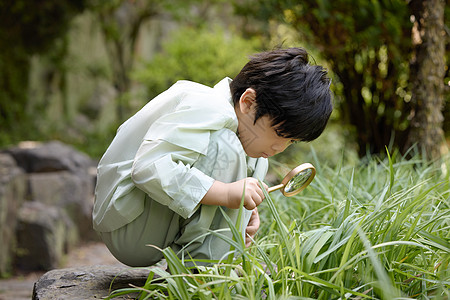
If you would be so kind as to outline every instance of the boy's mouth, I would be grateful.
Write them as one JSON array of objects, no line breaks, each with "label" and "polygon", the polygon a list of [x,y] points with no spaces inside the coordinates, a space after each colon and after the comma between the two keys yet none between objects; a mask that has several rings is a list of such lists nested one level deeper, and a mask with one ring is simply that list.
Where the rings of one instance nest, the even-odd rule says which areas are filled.
[{"label": "boy's mouth", "polygon": [[271,156],[265,153],[261,153],[263,154],[261,155],[263,158],[267,158]]}]

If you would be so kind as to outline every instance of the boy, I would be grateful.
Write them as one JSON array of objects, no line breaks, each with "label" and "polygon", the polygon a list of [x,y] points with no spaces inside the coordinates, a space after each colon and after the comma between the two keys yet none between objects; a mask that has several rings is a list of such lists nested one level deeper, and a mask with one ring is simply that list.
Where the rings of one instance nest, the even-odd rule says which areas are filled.
[{"label": "boy", "polygon": [[253,57],[233,80],[225,78],[213,88],[186,81],[180,81],[151,101],[119,128],[116,136],[99,163],[95,202],[93,214],[94,226],[111,252],[119,261],[130,266],[151,266],[162,258],[161,252],[149,244],[162,249],[170,246],[176,252],[183,251],[191,258],[220,260],[229,250],[229,245],[208,231],[229,228],[218,206],[237,224],[238,209],[244,192],[246,215],[243,231],[246,235],[246,245],[249,245],[260,224],[257,207],[265,197],[257,179],[264,180],[268,166],[267,158],[283,151],[294,141],[310,141],[318,137],[324,129],[332,111],[330,82],[323,67],[308,65],[308,53],[302,48],[290,48],[261,53]]}]

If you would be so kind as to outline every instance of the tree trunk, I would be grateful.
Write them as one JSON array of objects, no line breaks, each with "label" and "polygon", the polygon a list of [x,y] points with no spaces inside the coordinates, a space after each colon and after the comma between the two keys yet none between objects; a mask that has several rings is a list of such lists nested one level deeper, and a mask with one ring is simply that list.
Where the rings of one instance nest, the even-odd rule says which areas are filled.
[{"label": "tree trunk", "polygon": [[445,66],[444,62],[445,50],[444,12],[445,4],[445,0],[412,0],[410,3],[411,12],[414,19],[414,25],[412,31],[412,38],[414,50],[413,57],[411,64],[411,72],[410,77],[412,86],[411,90],[413,107],[411,118],[411,129],[408,140],[408,147],[415,145],[430,159],[435,159],[440,157],[445,148],[445,142],[443,129],[443,116],[442,112],[443,106],[444,78]]}]

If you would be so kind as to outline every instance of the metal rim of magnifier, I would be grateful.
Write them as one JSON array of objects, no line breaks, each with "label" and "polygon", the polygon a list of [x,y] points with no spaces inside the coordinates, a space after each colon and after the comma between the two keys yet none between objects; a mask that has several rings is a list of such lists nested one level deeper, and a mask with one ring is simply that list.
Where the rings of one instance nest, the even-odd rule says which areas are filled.
[{"label": "metal rim of magnifier", "polygon": [[[287,197],[290,197],[295,195],[299,193],[307,187],[311,182],[315,176],[316,172],[315,168],[312,164],[308,163],[304,163],[291,170],[284,178],[281,183],[284,186],[281,188],[281,192]],[[299,173],[304,171],[308,169],[311,169],[312,172],[311,175],[305,183],[298,189],[294,191],[290,192],[285,192],[286,185],[287,185],[289,181],[293,178]]]}]

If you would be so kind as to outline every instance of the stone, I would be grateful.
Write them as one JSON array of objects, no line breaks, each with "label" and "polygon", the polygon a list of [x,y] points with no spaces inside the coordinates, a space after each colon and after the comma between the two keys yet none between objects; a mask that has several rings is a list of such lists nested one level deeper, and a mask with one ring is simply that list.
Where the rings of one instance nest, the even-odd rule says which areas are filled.
[{"label": "stone", "polygon": [[22,270],[29,271],[41,270],[45,271],[53,269],[59,266],[64,255],[69,248],[69,245],[74,243],[77,233],[76,228],[70,219],[63,210],[57,207],[34,201],[30,201],[24,203],[19,212],[17,230],[16,232],[17,236],[16,267]]},{"label": "stone", "polygon": [[22,169],[18,167],[15,161],[11,155],[3,153],[0,153],[0,244],[0,277],[8,276],[12,272],[13,266],[14,256],[16,241],[16,235],[15,235],[19,208],[25,200],[26,186],[26,177]]},{"label": "stone", "polygon": [[[98,299],[102,299],[106,297],[114,290],[130,287],[130,283],[139,287],[143,287],[152,268],[132,268],[124,266],[98,265],[88,266],[53,270],[46,273],[34,284],[33,295],[32,300],[66,299],[75,300]],[[115,299],[128,299],[132,296],[136,297],[137,294],[114,298]]]},{"label": "stone", "polygon": [[92,211],[94,200],[94,191],[96,175],[96,162],[84,154],[58,141],[44,142],[23,142],[15,147],[0,150],[0,243],[0,276],[5,277],[11,274],[18,269],[22,271],[47,271],[58,266],[64,254],[78,243],[88,241],[98,241],[99,237],[92,227]]},{"label": "stone", "polygon": [[28,174],[29,186],[29,196],[32,201],[37,201],[51,206],[55,206],[63,209],[66,213],[76,225],[83,240],[93,240],[97,239],[97,235],[93,232],[92,225],[92,219],[93,197],[92,188],[89,182],[81,178],[77,175],[67,171],[59,171],[57,172],[35,173]]},{"label": "stone", "polygon": [[81,172],[84,173],[91,167],[95,166],[95,162],[86,155],[76,150],[72,147],[58,141],[51,141],[46,143],[32,142],[22,142],[19,146],[6,149],[3,151],[13,156],[19,166],[24,169],[28,173],[52,172],[56,171],[69,171],[73,173]]},{"label": "stone", "polygon": [[94,192],[96,176],[96,162],[83,153],[76,150],[72,147],[64,144],[58,141],[51,141],[46,143],[34,142],[23,142],[16,146],[2,151],[11,155],[16,161],[17,165],[21,167],[27,173],[29,184],[29,189],[27,193],[27,199],[33,201],[37,201],[62,208],[77,226],[80,238],[85,241],[92,241],[99,240],[98,236],[92,228],[92,211],[94,199]]}]

